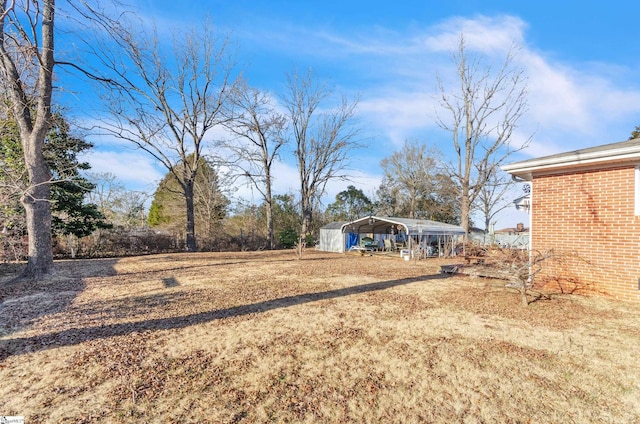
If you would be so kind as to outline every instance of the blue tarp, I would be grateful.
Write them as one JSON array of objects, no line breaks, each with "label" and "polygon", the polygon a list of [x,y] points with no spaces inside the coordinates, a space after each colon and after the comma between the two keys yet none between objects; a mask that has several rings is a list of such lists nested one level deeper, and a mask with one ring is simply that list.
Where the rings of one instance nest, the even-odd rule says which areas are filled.
[{"label": "blue tarp", "polygon": [[358,246],[359,242],[359,238],[357,233],[348,233],[347,240],[346,250],[348,251],[352,246]]}]

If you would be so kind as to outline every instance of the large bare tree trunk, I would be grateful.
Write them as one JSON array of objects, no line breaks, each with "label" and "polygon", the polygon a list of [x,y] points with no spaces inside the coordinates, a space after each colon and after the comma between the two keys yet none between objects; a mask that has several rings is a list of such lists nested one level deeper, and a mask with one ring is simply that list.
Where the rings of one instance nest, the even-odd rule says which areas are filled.
[{"label": "large bare tree trunk", "polygon": [[44,159],[43,152],[44,136],[36,132],[27,137],[23,137],[23,143],[26,166],[29,178],[29,186],[21,199],[26,212],[26,219],[28,238],[28,263],[21,277],[35,279],[54,272],[52,245],[51,224],[52,220],[50,198],[50,190],[51,176],[49,168]]},{"label": "large bare tree trunk", "polygon": [[461,212],[461,225],[465,232],[464,239],[465,245],[468,240],[469,227],[470,217],[470,201],[468,183],[466,189],[463,185],[462,191],[460,208]]},{"label": "large bare tree trunk", "polygon": [[[43,0],[41,7],[34,7],[29,1],[20,5],[10,2],[7,9],[7,0],[2,0],[0,4],[0,69],[3,87],[6,91],[19,129],[28,177],[28,185],[22,198],[26,213],[27,230],[29,239],[28,264],[21,277],[34,279],[54,272],[51,236],[51,222],[50,191],[51,175],[43,155],[44,140],[50,127],[54,57],[54,22],[55,0]],[[33,69],[21,69],[24,63],[32,64]]]},{"label": "large bare tree trunk", "polygon": [[51,224],[51,210],[49,201],[43,199],[49,199],[50,193],[49,178],[42,178],[46,175],[44,174],[36,177],[31,177],[31,181],[34,183],[40,179],[41,184],[30,187],[28,191],[23,198],[23,203],[26,213],[26,218],[27,230],[29,238],[28,245],[28,259],[27,266],[22,275],[24,278],[35,279],[54,271],[52,247]]},{"label": "large bare tree trunk", "polygon": [[197,250],[195,234],[195,224],[194,201],[194,181],[187,181],[184,186],[184,190],[186,205],[186,250],[189,252],[193,252]]},{"label": "large bare tree trunk", "polygon": [[[265,202],[266,208],[267,234],[269,249],[274,249],[275,245],[274,227],[273,218],[273,202],[271,188],[271,184],[266,184],[266,193]],[[270,174],[267,174],[267,181],[271,180]]]}]

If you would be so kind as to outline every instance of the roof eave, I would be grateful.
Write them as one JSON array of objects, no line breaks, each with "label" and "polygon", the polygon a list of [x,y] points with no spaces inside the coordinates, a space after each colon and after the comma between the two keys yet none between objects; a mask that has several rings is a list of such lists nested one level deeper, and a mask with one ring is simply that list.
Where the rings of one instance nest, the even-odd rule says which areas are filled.
[{"label": "roof eave", "polygon": [[531,181],[534,174],[542,174],[562,172],[573,169],[582,168],[598,168],[625,164],[630,163],[637,163],[640,159],[640,146],[633,146],[622,148],[618,148],[613,150],[588,153],[572,152],[565,155],[529,160],[510,164],[501,167],[506,172],[524,180]]}]

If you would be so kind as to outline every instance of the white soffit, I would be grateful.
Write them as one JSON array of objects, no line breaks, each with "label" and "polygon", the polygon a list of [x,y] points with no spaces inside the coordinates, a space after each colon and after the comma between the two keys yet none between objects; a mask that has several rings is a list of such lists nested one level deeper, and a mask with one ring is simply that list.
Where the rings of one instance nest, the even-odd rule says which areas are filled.
[{"label": "white soffit", "polygon": [[560,172],[564,170],[576,168],[595,168],[612,165],[628,163],[638,163],[640,160],[640,143],[634,142],[619,143],[554,155],[541,158],[518,162],[502,166],[502,169],[506,172],[529,181],[533,174],[542,174]]}]

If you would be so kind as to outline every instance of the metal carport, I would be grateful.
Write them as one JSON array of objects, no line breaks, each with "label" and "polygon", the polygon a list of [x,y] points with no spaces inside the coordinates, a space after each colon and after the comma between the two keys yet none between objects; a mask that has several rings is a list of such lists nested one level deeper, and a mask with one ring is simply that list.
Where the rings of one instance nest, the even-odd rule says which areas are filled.
[{"label": "metal carport", "polygon": [[381,235],[391,236],[399,233],[407,236],[409,243],[409,249],[412,251],[416,242],[420,243],[423,238],[433,236],[445,238],[451,242],[447,244],[453,249],[454,245],[453,241],[455,237],[465,235],[464,229],[460,226],[430,220],[414,219],[394,217],[382,217],[370,215],[347,223],[342,225],[342,233],[349,233]]}]

